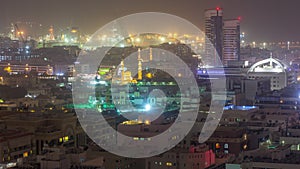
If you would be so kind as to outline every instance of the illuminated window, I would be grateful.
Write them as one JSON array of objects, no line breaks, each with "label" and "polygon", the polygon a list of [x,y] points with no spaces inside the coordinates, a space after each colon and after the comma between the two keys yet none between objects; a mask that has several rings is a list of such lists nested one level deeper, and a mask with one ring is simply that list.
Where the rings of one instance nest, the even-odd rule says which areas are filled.
[{"label": "illuminated window", "polygon": [[23,157],[28,157],[28,152],[24,152],[23,155]]},{"label": "illuminated window", "polygon": [[227,143],[225,145],[224,143],[224,148],[227,149],[229,148],[227,147],[229,147]]},{"label": "illuminated window", "polygon": [[171,162],[167,162],[166,165],[167,166],[172,166],[172,163]]},{"label": "illuminated window", "polygon": [[69,137],[67,136],[66,135],[63,139],[65,143],[66,142],[69,141]]},{"label": "illuminated window", "polygon": [[244,140],[247,140],[247,134],[244,134],[243,136]]}]

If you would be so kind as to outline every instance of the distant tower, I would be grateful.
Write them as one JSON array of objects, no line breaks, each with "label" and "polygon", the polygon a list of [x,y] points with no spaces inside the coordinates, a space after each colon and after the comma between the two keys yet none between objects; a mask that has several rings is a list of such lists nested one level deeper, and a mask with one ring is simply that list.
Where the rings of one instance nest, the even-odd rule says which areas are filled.
[{"label": "distant tower", "polygon": [[239,61],[240,59],[240,19],[238,18],[239,19],[224,20],[223,31],[223,64],[227,65],[228,66],[230,61]]},{"label": "distant tower", "polygon": [[138,60],[141,60],[141,51],[139,47],[138,50]]},{"label": "distant tower", "polygon": [[121,64],[121,81],[123,84],[124,80],[124,61],[122,59]]},{"label": "distant tower", "polygon": [[150,50],[150,54],[149,59],[151,62],[153,58],[152,49],[152,48],[148,49]]},{"label": "distant tower", "polygon": [[141,80],[142,80],[142,65],[141,52],[139,47],[138,52],[138,78],[136,79]]},{"label": "distant tower", "polygon": [[15,27],[13,23],[11,23],[11,25],[10,29],[11,27],[9,36],[12,40],[16,40],[17,38],[17,33],[15,29]]},{"label": "distant tower", "polygon": [[49,40],[55,40],[54,33],[54,31],[53,26],[50,26],[49,33]]},{"label": "distant tower", "polygon": [[205,57],[211,61],[210,66],[221,66],[219,65],[215,65],[218,63],[217,60],[220,59],[222,60],[223,42],[223,12],[221,8],[218,7],[214,9],[209,9],[205,10],[205,33],[206,37],[205,42]]}]

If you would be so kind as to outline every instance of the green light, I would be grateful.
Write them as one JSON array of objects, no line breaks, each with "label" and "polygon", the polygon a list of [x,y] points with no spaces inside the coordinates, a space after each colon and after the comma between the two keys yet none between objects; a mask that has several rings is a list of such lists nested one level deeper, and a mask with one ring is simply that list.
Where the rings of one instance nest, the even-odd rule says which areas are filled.
[{"label": "green light", "polygon": [[2,99],[0,99],[0,103],[4,103],[4,100]]},{"label": "green light", "polygon": [[272,145],[268,146],[268,149],[275,149],[277,147],[275,145]]},{"label": "green light", "polygon": [[114,104],[104,103],[103,105],[102,103],[102,108],[105,109],[114,109],[115,107],[115,105]]},{"label": "green light", "polygon": [[73,108],[77,109],[94,109],[94,105],[88,104],[69,104],[62,107],[66,108],[75,109]]},{"label": "green light", "polygon": [[110,70],[110,68],[99,68],[98,71],[99,75],[103,75],[107,74]]}]

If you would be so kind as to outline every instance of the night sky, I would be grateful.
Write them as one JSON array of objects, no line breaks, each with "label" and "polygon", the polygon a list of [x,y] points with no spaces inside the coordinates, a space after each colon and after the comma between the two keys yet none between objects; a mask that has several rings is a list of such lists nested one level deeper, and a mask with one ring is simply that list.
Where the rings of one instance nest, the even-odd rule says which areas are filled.
[{"label": "night sky", "polygon": [[300,40],[300,13],[299,15],[300,4],[300,0],[0,0],[0,31],[3,32],[8,30],[9,23],[19,21],[29,21],[44,25],[46,27],[53,25],[60,28],[71,26],[78,26],[83,32],[92,34],[104,24],[116,18],[126,15],[138,12],[163,12],[173,14],[188,20],[203,30],[204,22],[204,9],[211,8],[218,6],[224,8],[224,17],[229,19],[232,18],[242,17],[242,31],[246,32],[249,41],[275,41]]}]

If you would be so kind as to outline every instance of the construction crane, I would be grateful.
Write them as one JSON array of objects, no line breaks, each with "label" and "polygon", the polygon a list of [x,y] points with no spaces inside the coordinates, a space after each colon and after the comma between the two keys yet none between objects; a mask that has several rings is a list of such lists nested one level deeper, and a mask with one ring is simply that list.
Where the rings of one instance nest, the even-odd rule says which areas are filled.
[{"label": "construction crane", "polygon": [[20,30],[17,24],[15,22],[14,26],[16,30],[15,34],[16,32],[16,36],[18,36],[22,43],[25,44],[25,40],[23,36],[24,32]]}]

